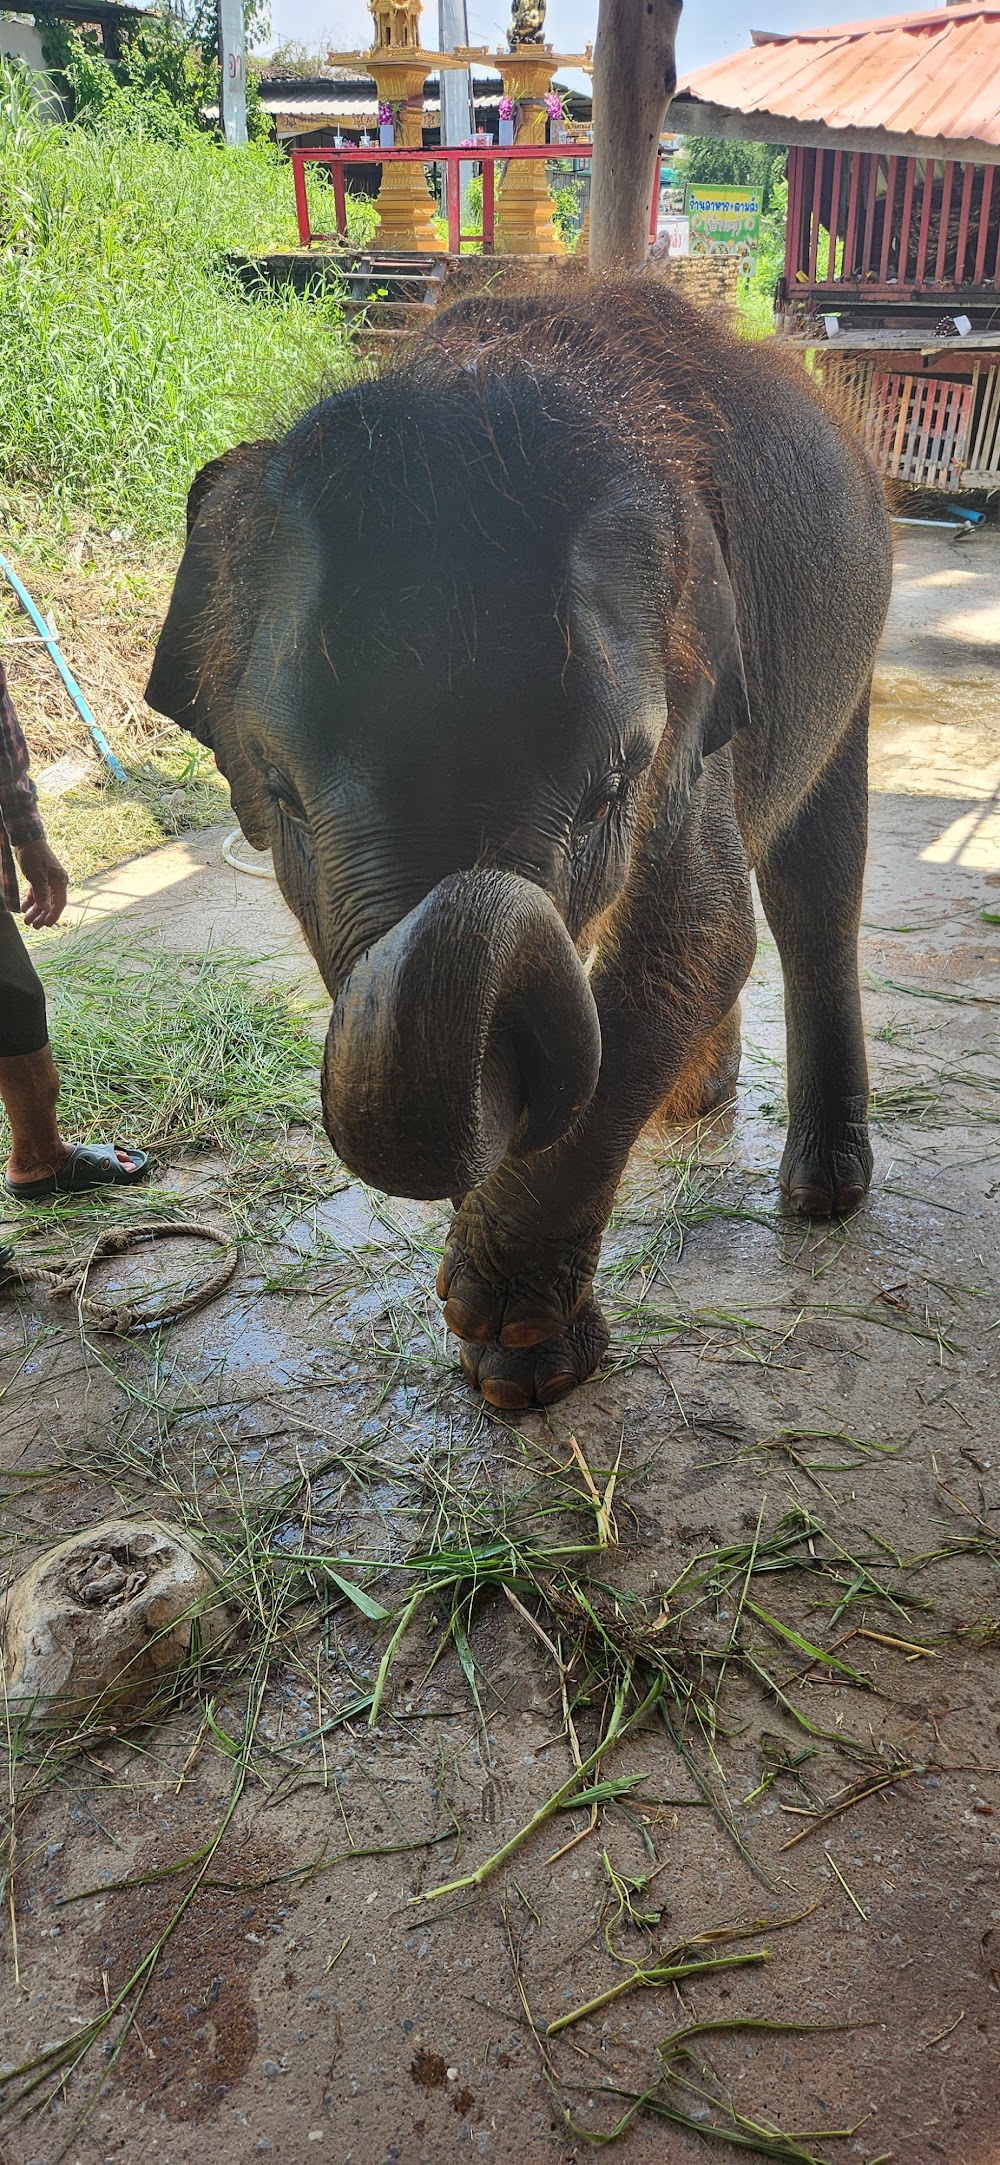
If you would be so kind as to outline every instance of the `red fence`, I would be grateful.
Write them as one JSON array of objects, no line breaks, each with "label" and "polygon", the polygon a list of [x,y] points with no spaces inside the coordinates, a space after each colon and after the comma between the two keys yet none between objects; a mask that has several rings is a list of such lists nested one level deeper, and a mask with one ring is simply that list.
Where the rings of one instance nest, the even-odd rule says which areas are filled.
[{"label": "red fence", "polygon": [[842,299],[852,289],[875,301],[1000,289],[1000,180],[993,166],[848,151],[794,149],[789,154],[789,195],[785,272],[788,298]]},{"label": "red fence", "polygon": [[[476,164],[483,170],[483,214],[482,235],[460,233],[460,188],[456,185],[447,189],[448,253],[460,254],[463,241],[481,242],[482,253],[494,253],[496,213],[496,164],[524,160],[584,162],[592,157],[592,144],[509,146],[440,146],[433,148],[320,148],[313,150],[293,149],[291,156],[300,245],[308,248],[316,236],[311,227],[304,169],[308,163],[328,165],[331,170],[337,237],[345,246],[348,242],[345,175],[345,167],[365,164],[378,166],[406,162],[442,166],[456,175],[458,166]],[[660,168],[658,159],[651,205],[650,240],[656,237]]]}]

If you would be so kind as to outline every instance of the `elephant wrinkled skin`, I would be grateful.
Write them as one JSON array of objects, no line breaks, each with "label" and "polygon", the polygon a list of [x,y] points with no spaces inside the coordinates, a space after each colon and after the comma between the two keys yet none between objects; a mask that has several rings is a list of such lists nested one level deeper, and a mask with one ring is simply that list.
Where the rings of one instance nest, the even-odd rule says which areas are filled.
[{"label": "elephant wrinkled skin", "polygon": [[792,361],[738,341],[650,279],[455,306],[399,364],[315,408],[279,442],[242,446],[199,474],[189,502],[189,536],[151,675],[149,701],[214,748],[248,839],[273,851],[277,874],[334,1002],[323,1067],[324,1125],[349,1168],[394,1193],[455,1202],[438,1288],[467,1371],[494,1405],[513,1408],[556,1399],[599,1365],[608,1337],[591,1289],[603,1231],[631,1144],[659,1105],[688,1118],[731,1095],[739,1060],[738,997],[755,953],[751,869],[782,959],[786,1005],[789,1123],[779,1179],[791,1209],[825,1216],[857,1205],[872,1173],[856,944],[866,839],[867,699],[891,581],[888,521],[876,476]]}]

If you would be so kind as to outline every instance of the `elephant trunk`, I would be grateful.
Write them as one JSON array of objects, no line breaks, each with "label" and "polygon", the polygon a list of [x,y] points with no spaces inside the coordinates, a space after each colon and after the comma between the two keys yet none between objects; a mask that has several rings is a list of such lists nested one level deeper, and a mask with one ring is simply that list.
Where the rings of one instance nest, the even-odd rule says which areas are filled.
[{"label": "elephant trunk", "polygon": [[450,875],[360,958],[341,989],[327,1034],[322,1081],[323,1122],[336,1152],[355,1175],[388,1193],[427,1200],[458,1196],[486,1179],[516,1141],[520,1151],[544,1150],[565,1133],[594,1094],[601,1061],[600,1025],[591,991],[567,930],[542,889],[507,872],[484,870]]}]

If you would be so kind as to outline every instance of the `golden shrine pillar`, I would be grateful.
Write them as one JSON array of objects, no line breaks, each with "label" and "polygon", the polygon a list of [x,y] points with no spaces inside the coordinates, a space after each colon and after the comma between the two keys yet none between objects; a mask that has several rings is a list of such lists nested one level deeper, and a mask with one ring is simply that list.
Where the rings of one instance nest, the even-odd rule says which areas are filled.
[{"label": "golden shrine pillar", "polygon": [[[374,79],[379,105],[391,108],[395,148],[422,148],[425,79],[430,72],[454,61],[452,57],[421,48],[419,33],[421,0],[369,0],[375,34],[373,45],[366,53],[330,53],[328,65],[360,68]],[[444,253],[447,245],[435,229],[436,207],[428,187],[424,168],[417,162],[385,163],[376,207],[379,215],[379,245],[400,253]]]},{"label": "golden shrine pillar", "polygon": [[[541,160],[517,160],[509,162],[497,198],[498,222],[497,243],[501,252],[528,255],[562,256],[567,252],[553,219],[545,162]],[[514,145],[545,145],[548,120],[544,99],[551,88],[556,62],[543,46],[517,49],[498,62],[505,94],[513,99],[519,113]]]},{"label": "golden shrine pillar", "polygon": [[[445,252],[446,244],[435,229],[436,206],[430,193],[424,168],[417,162],[384,165],[377,203],[379,218],[379,244],[393,250],[438,253]],[[396,146],[419,149],[423,142],[424,87],[429,61],[410,62],[372,58],[368,66],[375,82],[379,102],[393,107]]]},{"label": "golden shrine pillar", "polygon": [[[504,95],[513,100],[519,116],[514,141],[516,146],[545,146],[548,117],[544,101],[559,67],[589,68],[592,64],[590,51],[583,55],[555,54],[551,47],[529,41],[492,54],[484,49],[465,48],[455,54],[455,59],[495,70],[501,75]],[[530,256],[564,256],[566,251],[555,224],[544,159],[510,160],[497,194],[497,249],[505,253]]]}]

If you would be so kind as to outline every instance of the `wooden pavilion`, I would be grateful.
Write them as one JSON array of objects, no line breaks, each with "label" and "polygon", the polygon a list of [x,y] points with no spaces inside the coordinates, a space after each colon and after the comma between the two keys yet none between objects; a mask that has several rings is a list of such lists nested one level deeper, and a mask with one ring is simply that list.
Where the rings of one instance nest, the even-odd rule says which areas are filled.
[{"label": "wooden pavilion", "polygon": [[788,146],[788,214],[785,265],[774,297],[778,334],[810,349],[825,383],[859,425],[882,471],[915,486],[955,491],[1000,489],[1000,5],[962,2],[941,9],[785,36],[754,32],[752,49],[686,78],[671,109],[670,124],[682,133],[779,142]]}]

